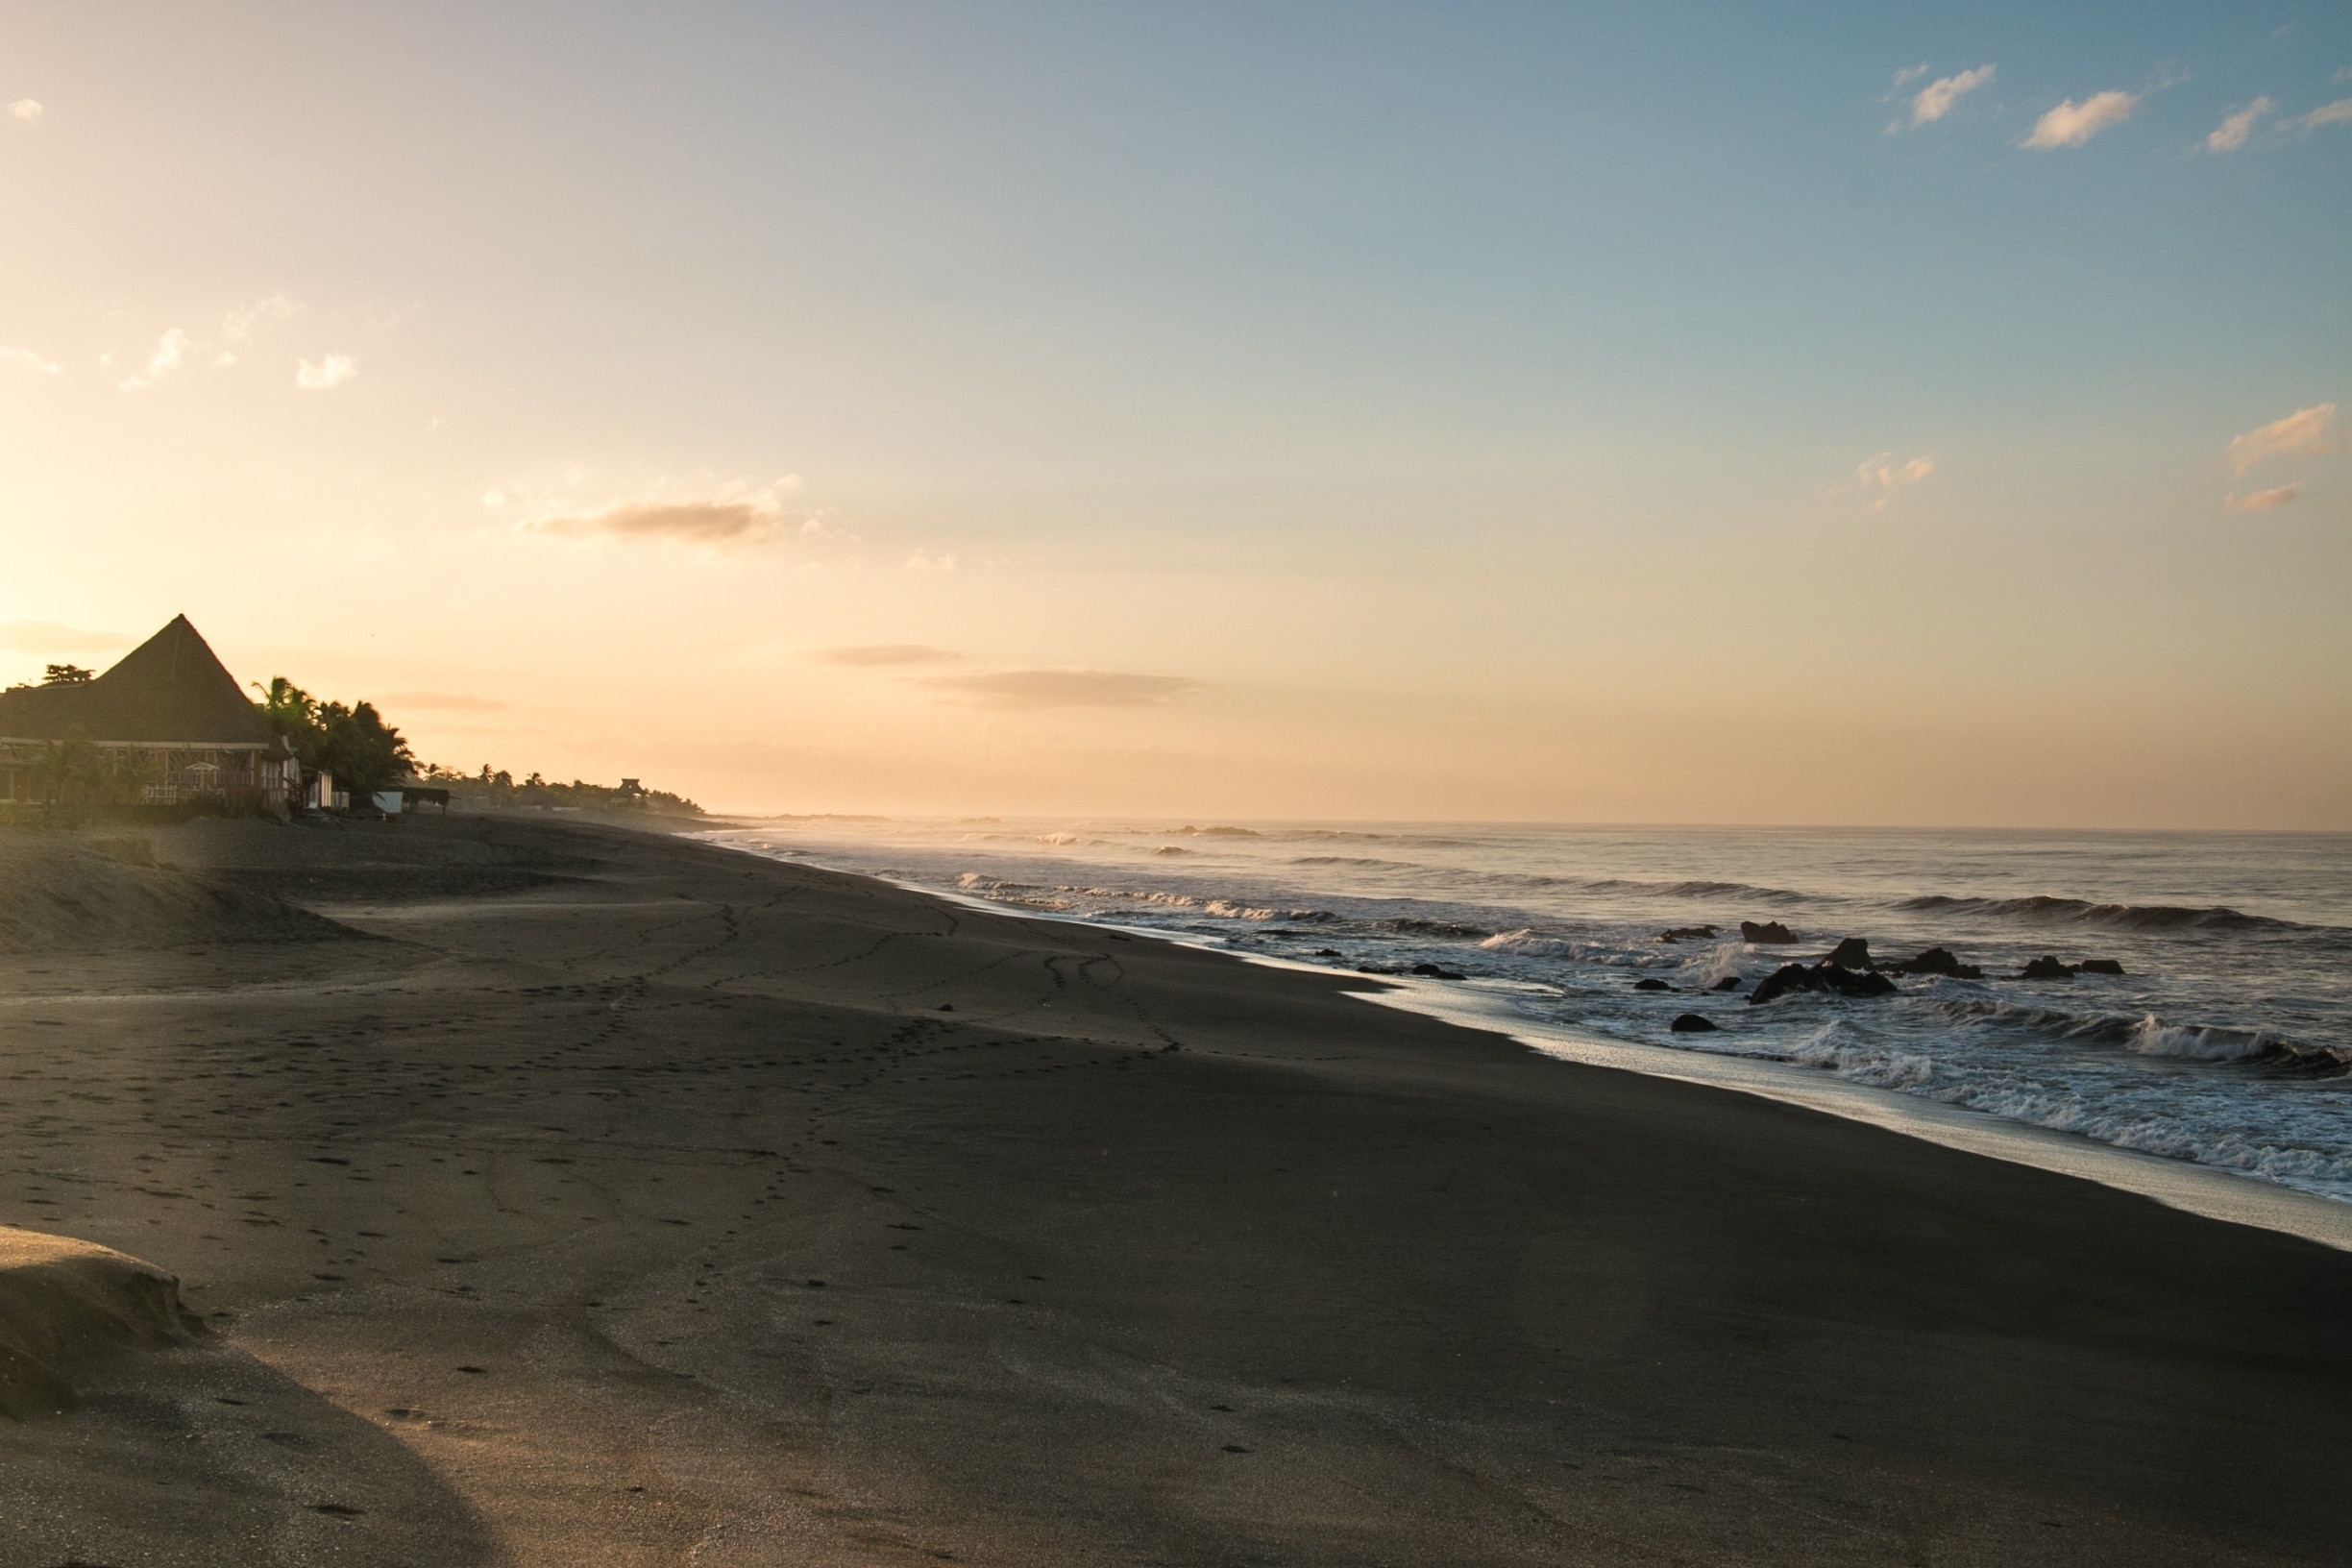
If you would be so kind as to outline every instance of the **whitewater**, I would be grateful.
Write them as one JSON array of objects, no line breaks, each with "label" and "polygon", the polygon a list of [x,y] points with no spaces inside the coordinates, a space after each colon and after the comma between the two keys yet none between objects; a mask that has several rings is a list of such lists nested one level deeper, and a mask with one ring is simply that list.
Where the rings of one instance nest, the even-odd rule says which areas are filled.
[{"label": "whitewater", "polygon": [[[709,834],[728,845],[1006,906],[1223,946],[1246,955],[1408,979],[1424,996],[1456,987],[1468,1013],[1711,1061],[1769,1064],[2352,1203],[2352,836],[1310,823],[795,818]],[[1801,992],[1752,1005],[1756,984],[1786,964],[1818,960],[1846,938],[1861,938],[1881,966],[1940,946],[1983,977],[1898,973],[1883,996]],[[2038,958],[2114,965],[2123,972],[2021,978]],[[1789,943],[1745,941],[1741,923],[1785,927]],[[1716,1026],[1710,1033],[1673,1027],[1692,1014]]]}]

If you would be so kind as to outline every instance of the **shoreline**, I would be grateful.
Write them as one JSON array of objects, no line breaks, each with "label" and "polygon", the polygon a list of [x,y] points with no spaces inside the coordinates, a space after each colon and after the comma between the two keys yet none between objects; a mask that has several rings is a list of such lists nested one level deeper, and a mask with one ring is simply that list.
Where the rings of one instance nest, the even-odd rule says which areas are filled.
[{"label": "shoreline", "polygon": [[1561,1060],[1697,1084],[1795,1105],[1956,1150],[2092,1182],[2154,1200],[2187,1213],[2295,1237],[2352,1253],[2352,1206],[2256,1176],[2135,1150],[1968,1108],[1863,1084],[1793,1064],[1615,1041],[1505,1015],[1504,1008],[1464,1005],[1443,983],[1401,977],[1401,991],[1355,992],[1375,1005],[1405,1007],[1466,1026],[1500,1033],[1539,1053]]},{"label": "shoreline", "polygon": [[763,1568],[772,1562],[1263,1565],[1713,1563],[1862,1568],[1896,1560],[2067,1565],[2318,1564],[2338,1557],[2352,1509],[2304,1478],[2352,1464],[2352,1262],[2340,1251],[1752,1094],[1541,1056],[1510,1038],[1365,1001],[1363,977],[1230,962],[1237,955],[993,910],[663,833],[459,818],[314,832],[231,822],[156,835],[171,870],[123,870],[129,890],[205,879],[244,890],[259,940],[0,954],[18,1005],[0,1010],[0,1226],[80,1237],[175,1274],[203,1340],[77,1362],[73,1414],[0,1425],[0,1560],[223,1568],[332,1559],[352,1568]]},{"label": "shoreline", "polygon": [[1238,952],[1213,939],[1058,912],[1029,910],[891,876],[813,866],[694,832],[682,835],[773,863],[809,865],[1000,917],[1057,921],[1108,930],[1230,957],[1241,963],[1371,983],[1348,993],[1375,1005],[1403,1009],[1464,1028],[1502,1036],[1553,1059],[1750,1094],[1869,1125],[1941,1146],[2092,1182],[2155,1200],[2184,1213],[2282,1234],[2352,1253],[2352,1205],[2246,1173],[2127,1148],[2089,1137],[1853,1081],[1790,1063],[1620,1041],[1527,1017],[1498,998],[1488,1003],[1479,982],[1444,982],[1405,975],[1375,976],[1270,954]]}]

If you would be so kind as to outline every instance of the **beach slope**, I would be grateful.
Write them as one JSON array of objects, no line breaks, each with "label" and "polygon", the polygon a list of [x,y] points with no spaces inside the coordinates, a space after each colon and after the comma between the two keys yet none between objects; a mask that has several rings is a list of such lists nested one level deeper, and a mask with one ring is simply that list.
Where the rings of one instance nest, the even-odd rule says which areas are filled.
[{"label": "beach slope", "polygon": [[[2352,1256],[2178,1212],[2135,1195],[1740,1094],[1570,1063],[1347,994],[1362,980],[1280,971],[1096,928],[980,913],[884,885],[597,824],[456,817],[334,830],[197,822],[107,853],[107,886],[155,876],[156,926],[84,909],[72,942],[45,941],[22,910],[0,955],[0,1224],[112,1247],[170,1275],[208,1333],[122,1345],[61,1379],[75,1405],[0,1420],[0,1568],[64,1562],[829,1563],[2311,1563],[2342,1561],[2352,1514],[2334,1480],[2352,1460]],[[185,894],[200,882],[240,917],[208,933]]]}]

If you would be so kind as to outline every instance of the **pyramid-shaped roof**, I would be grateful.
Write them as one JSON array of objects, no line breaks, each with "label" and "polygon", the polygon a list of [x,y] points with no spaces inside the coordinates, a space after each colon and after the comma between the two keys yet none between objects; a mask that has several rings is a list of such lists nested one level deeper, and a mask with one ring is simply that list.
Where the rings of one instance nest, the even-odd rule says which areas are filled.
[{"label": "pyramid-shaped roof", "polygon": [[77,724],[92,742],[221,746],[268,745],[275,733],[184,614],[92,681],[0,692],[0,738],[56,741]]}]

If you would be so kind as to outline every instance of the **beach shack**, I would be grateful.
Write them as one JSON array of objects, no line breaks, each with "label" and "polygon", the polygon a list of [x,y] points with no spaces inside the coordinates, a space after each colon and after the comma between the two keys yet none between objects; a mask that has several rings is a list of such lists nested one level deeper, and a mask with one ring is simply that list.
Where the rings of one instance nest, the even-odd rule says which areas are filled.
[{"label": "beach shack", "polygon": [[67,740],[86,741],[109,774],[136,780],[141,800],[156,805],[220,799],[283,811],[300,786],[300,764],[187,619],[181,615],[97,677],[0,690],[0,802],[39,802],[54,789],[52,760]]}]

